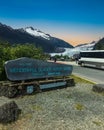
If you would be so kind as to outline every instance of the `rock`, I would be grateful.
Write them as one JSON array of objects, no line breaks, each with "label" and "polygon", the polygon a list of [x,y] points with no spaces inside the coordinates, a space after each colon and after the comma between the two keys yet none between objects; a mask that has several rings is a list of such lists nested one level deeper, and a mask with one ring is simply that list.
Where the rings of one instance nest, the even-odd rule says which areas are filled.
[{"label": "rock", "polygon": [[71,87],[75,86],[75,82],[73,78],[71,78],[67,80],[67,87]]},{"label": "rock", "polygon": [[15,87],[5,86],[0,86],[0,96],[3,96],[11,98],[15,96],[17,93],[17,89]]},{"label": "rock", "polygon": [[7,123],[12,122],[18,119],[18,117],[21,111],[18,107],[16,103],[13,101],[12,101],[8,103],[3,104],[5,105],[0,106],[0,123]]},{"label": "rock", "polygon": [[96,92],[104,92],[104,84],[95,84],[94,86],[93,84],[93,89],[92,90]]}]

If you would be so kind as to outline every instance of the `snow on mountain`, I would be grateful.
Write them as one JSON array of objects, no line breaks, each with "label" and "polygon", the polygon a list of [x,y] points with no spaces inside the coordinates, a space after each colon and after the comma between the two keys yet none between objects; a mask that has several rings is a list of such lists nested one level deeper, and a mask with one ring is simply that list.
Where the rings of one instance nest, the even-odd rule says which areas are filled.
[{"label": "snow on mountain", "polygon": [[83,44],[81,44],[75,47],[75,49],[82,51],[91,50],[93,50],[94,47],[97,42],[98,41],[92,41],[94,42]]},{"label": "snow on mountain", "polygon": [[37,29],[35,29],[32,27],[26,27],[25,30],[26,32],[34,36],[45,38],[45,39],[50,40],[50,35],[49,34],[45,34],[45,33]]}]

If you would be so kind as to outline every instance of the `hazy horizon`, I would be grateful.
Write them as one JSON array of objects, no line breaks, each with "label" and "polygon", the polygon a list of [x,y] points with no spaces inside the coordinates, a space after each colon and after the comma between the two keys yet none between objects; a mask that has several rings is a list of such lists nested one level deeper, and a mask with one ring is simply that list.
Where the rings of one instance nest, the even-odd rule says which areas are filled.
[{"label": "hazy horizon", "polygon": [[74,46],[78,44],[85,43],[89,43],[93,41],[93,40],[96,41],[103,37],[104,37],[104,7],[103,9],[104,1],[102,0],[89,0],[85,1],[81,0],[61,0],[63,1],[55,0],[49,0],[51,1],[46,0],[42,1],[42,0],[35,1],[37,0],[9,0],[11,1],[5,0],[1,0],[0,7],[0,22],[4,24],[8,25],[14,28],[19,28],[24,27],[31,26],[51,35],[55,37],[57,37],[64,40],[68,42]]}]

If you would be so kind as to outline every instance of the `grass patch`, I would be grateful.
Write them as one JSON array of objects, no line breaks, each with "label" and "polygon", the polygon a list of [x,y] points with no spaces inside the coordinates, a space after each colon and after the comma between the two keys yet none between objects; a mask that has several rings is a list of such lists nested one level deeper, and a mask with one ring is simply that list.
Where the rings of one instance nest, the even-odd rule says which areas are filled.
[{"label": "grass patch", "polygon": [[35,105],[31,107],[34,109],[32,110],[39,111],[44,109],[42,107],[38,105]]},{"label": "grass patch", "polygon": [[0,130],[9,130],[6,128],[8,127],[1,124],[0,125]]},{"label": "grass patch", "polygon": [[102,122],[98,121],[91,121],[98,126],[101,126],[102,124]]},{"label": "grass patch", "polygon": [[104,92],[97,92],[93,91],[92,90],[93,94],[100,96],[104,96]]},{"label": "grass patch", "polygon": [[104,96],[104,92],[102,92],[101,95]]},{"label": "grass patch", "polygon": [[80,110],[80,111],[84,109],[86,107],[82,104],[80,103],[76,103],[78,104],[75,104],[75,108],[78,110]]},{"label": "grass patch", "polygon": [[90,81],[77,76],[72,74],[70,77],[74,79],[75,83],[85,83],[94,84],[96,84]]}]

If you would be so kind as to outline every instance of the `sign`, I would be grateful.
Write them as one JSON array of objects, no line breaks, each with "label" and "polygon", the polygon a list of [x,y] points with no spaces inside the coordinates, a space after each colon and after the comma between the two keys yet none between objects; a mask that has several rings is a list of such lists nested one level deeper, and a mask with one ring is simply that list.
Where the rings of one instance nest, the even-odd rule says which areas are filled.
[{"label": "sign", "polygon": [[35,88],[31,85],[32,86],[27,86],[27,93],[29,94],[33,93],[34,89]]},{"label": "sign", "polygon": [[31,58],[22,57],[24,58],[15,59],[17,60],[12,60],[5,62],[5,69],[7,77],[9,80],[14,81],[25,80],[36,79],[47,78],[52,77],[63,76],[67,76],[71,74],[72,72],[72,65],[68,65],[56,63],[44,61],[43,60],[29,59]]},{"label": "sign", "polygon": [[66,85],[66,81],[64,81],[62,82],[51,83],[45,84],[40,85],[40,89],[46,89],[53,88],[61,86],[65,86]]}]

